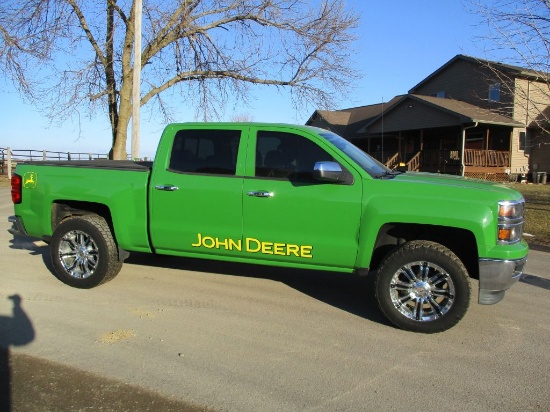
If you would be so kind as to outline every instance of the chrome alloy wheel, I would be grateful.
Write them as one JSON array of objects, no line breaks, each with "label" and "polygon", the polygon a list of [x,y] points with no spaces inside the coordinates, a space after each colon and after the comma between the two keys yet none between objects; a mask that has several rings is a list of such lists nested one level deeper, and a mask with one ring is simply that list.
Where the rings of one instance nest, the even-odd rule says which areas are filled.
[{"label": "chrome alloy wheel", "polygon": [[428,321],[432,321],[441,317],[447,313],[453,305],[455,297],[455,287],[450,275],[439,266],[427,261],[415,261],[404,265],[394,273],[390,285],[390,292],[392,303],[399,312],[410,319],[423,322]]},{"label": "chrome alloy wheel", "polygon": [[99,261],[99,254],[98,247],[92,237],[83,231],[77,230],[73,230],[66,233],[62,238],[59,245],[58,254],[60,263],[66,272],[72,277],[79,279],[85,279],[92,275],[97,268]]}]

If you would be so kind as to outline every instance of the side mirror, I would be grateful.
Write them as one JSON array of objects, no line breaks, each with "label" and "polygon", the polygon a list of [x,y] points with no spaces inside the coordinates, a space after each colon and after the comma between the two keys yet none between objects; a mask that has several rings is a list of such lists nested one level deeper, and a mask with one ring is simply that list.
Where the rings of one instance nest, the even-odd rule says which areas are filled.
[{"label": "side mirror", "polygon": [[313,171],[313,177],[317,180],[334,183],[351,184],[353,183],[353,175],[346,170],[343,170],[340,164],[336,162],[328,161],[321,161],[315,163]]}]

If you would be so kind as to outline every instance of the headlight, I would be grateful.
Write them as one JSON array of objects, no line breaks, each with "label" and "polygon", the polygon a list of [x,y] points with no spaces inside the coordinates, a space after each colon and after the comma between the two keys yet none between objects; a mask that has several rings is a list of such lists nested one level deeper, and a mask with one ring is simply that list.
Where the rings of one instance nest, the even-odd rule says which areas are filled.
[{"label": "headlight", "polygon": [[498,225],[497,242],[500,244],[512,244],[520,241],[523,233],[524,219],[524,200],[522,199],[517,201],[501,201],[498,205]]}]

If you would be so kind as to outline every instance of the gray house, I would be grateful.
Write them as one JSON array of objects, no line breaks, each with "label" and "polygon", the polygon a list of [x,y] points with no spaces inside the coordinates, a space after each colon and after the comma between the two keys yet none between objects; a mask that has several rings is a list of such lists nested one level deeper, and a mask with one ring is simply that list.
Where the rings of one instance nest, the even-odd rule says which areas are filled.
[{"label": "gray house", "polygon": [[550,172],[550,137],[546,115],[550,110],[550,96],[546,79],[536,72],[513,66],[458,55],[411,89],[408,94],[399,96],[385,103],[334,111],[315,111],[306,123],[334,131],[392,168],[404,163],[408,170],[457,174],[499,181],[515,180],[520,176],[538,172]]}]

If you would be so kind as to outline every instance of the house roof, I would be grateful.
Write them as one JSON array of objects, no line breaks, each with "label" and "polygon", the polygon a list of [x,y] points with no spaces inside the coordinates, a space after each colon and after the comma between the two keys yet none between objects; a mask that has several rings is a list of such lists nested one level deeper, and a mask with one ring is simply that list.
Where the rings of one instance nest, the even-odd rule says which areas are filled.
[{"label": "house roof", "polygon": [[400,96],[396,96],[388,102],[351,108],[343,109],[334,111],[324,110],[316,110],[306,123],[307,125],[312,123],[316,116],[318,116],[331,125],[334,131],[342,135],[349,133],[353,133],[367,123],[377,118],[389,107],[393,106],[394,103],[398,101]]},{"label": "house roof", "polygon": [[[387,107],[384,113],[385,118],[392,115],[392,111],[401,106],[408,100],[420,103],[446,114],[450,115],[457,120],[449,126],[454,125],[477,123],[514,127],[525,127],[525,125],[510,118],[491,111],[462,101],[445,98],[441,98],[429,96],[408,94],[399,96],[391,107]],[[360,128],[354,131],[353,134],[363,134],[376,123],[382,119],[382,113],[378,116],[370,120]],[[386,125],[386,131],[393,131],[387,127],[390,125]]]},{"label": "house roof", "polygon": [[534,80],[543,78],[546,81],[550,74],[533,70],[518,66],[492,61],[459,54],[454,57],[442,66],[425,78],[419,83],[409,90],[409,94],[414,94],[415,90],[436,76],[458,60],[463,60],[467,61],[492,69],[505,73],[512,77],[528,78]]},{"label": "house roof", "polygon": [[[547,74],[538,72],[520,67],[481,59],[464,55],[457,55],[411,89],[408,94],[397,96],[388,102],[333,111],[325,110],[316,110],[305,124],[311,124],[318,118],[322,119],[333,131],[343,136],[352,138],[357,135],[366,133],[369,128],[373,130],[378,121],[389,119],[393,111],[397,112],[398,108],[409,99],[434,110],[432,118],[420,119],[420,123],[415,121],[415,128],[423,128],[422,122],[426,128],[433,127],[433,115],[441,114],[440,124],[448,126],[454,126],[478,122],[484,124],[499,125],[511,127],[525,127],[525,125],[499,113],[471,104],[462,101],[414,94],[415,90],[458,60],[464,60],[505,72],[507,76],[535,79]],[[396,130],[403,127],[402,123],[396,122],[394,126]],[[385,122],[384,128],[388,130],[391,125]]]},{"label": "house roof", "polygon": [[467,123],[478,122],[486,124],[502,125],[514,127],[525,127],[525,125],[516,121],[509,117],[501,115],[497,113],[462,101],[444,98],[439,98],[430,96],[416,95],[406,95],[406,97],[422,102],[449,113],[461,117],[461,123]]}]

